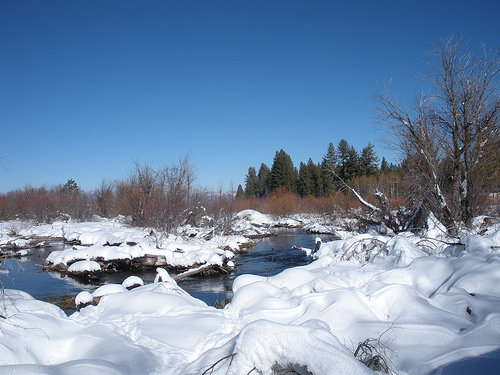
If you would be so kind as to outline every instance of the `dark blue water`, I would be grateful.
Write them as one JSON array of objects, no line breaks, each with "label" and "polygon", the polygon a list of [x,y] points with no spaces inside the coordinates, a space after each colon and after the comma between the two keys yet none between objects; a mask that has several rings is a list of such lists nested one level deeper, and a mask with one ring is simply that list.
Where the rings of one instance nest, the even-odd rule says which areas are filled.
[{"label": "dark blue water", "polygon": [[236,271],[229,275],[206,277],[197,277],[187,278],[179,281],[179,285],[193,296],[204,301],[209,304],[213,304],[216,301],[221,301],[227,298],[232,298],[232,291],[231,287],[234,279],[241,274],[251,274],[263,276],[272,276],[277,274],[288,268],[308,264],[311,259],[305,255],[304,251],[292,247],[294,246],[313,249],[315,245],[315,239],[317,235],[294,229],[281,229],[276,231],[276,235],[266,238],[258,240],[257,245],[249,249],[247,253],[237,254],[233,260],[237,267]]},{"label": "dark blue water", "polygon": [[[237,254],[232,261],[238,266],[235,272],[229,275],[195,276],[183,279],[178,282],[179,286],[196,298],[200,299],[210,304],[232,297],[231,285],[234,279],[240,274],[252,274],[264,276],[273,276],[287,268],[307,264],[310,260],[303,251],[293,248],[293,246],[309,248],[314,248],[316,235],[311,234],[298,230],[284,230],[277,231],[275,236],[258,240],[257,245],[250,249],[247,253]],[[76,294],[83,290],[91,292],[104,283],[121,283],[127,276],[134,275],[141,277],[146,284],[153,282],[157,271],[129,272],[119,272],[100,276],[98,282],[89,284],[54,271],[44,271],[41,266],[50,252],[56,250],[61,250],[63,245],[59,244],[54,247],[37,249],[32,249],[32,254],[19,260],[8,260],[1,264],[0,273],[0,279],[5,289],[16,289],[24,291],[36,298],[52,297],[70,294]]]},{"label": "dark blue water", "polygon": [[76,294],[83,290],[91,290],[93,289],[79,283],[73,279],[58,272],[54,272],[44,271],[42,267],[45,259],[51,251],[64,249],[62,243],[46,248],[32,249],[30,255],[17,259],[6,259],[1,263],[0,274],[0,279],[5,289],[15,289],[24,291],[36,298],[41,298],[51,296],[59,296],[69,294]]}]

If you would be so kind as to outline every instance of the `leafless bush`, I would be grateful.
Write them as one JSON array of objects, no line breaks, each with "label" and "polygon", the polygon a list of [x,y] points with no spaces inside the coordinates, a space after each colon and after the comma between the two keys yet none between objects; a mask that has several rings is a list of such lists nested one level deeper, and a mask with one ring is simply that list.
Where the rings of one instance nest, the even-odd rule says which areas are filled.
[{"label": "leafless bush", "polygon": [[228,361],[229,361],[228,367],[230,367],[234,358],[234,355],[235,357],[237,353],[233,353],[220,359],[211,365],[206,369],[203,371],[202,375],[205,375],[212,374],[216,367],[223,362]]},{"label": "leafless bush", "polygon": [[126,180],[117,182],[116,186],[117,204],[120,214],[131,217],[134,224],[139,226],[150,227],[169,233],[175,232],[178,227],[186,221],[189,215],[189,210],[191,186],[194,176],[193,168],[190,164],[187,156],[176,165],[167,166],[158,170],[153,169],[150,165],[141,165],[136,162],[135,169]]},{"label": "leafless bush", "polygon": [[390,327],[380,334],[378,338],[369,338],[364,341],[359,343],[354,353],[354,357],[369,368],[374,371],[390,374],[390,375],[394,374],[395,365],[389,360],[388,352],[392,350],[385,344],[381,342],[382,337],[389,331],[393,329],[395,325],[391,325]]},{"label": "leafless bush", "polygon": [[380,254],[386,252],[386,244],[382,241],[376,238],[372,237],[373,238],[363,239],[355,242],[348,247],[341,256],[340,260],[349,260],[352,258],[356,259],[361,262],[366,262],[374,258]]},{"label": "leafless bush", "polygon": [[289,364],[285,367],[275,364],[272,368],[272,374],[275,375],[286,375],[290,374],[294,375],[312,375],[314,374],[308,371],[307,372],[307,367],[298,365],[296,364]]},{"label": "leafless bush", "polygon": [[62,217],[70,217],[76,220],[89,219],[94,213],[94,206],[92,201],[92,197],[80,190],[73,180],[68,180],[73,182],[73,184],[60,185],[50,188],[45,186],[39,187],[33,187],[28,185],[21,189],[11,191],[2,196],[1,203],[1,219],[7,220],[14,219],[32,220],[38,222],[49,223]]},{"label": "leafless bush", "polygon": [[96,207],[96,212],[99,216],[106,217],[110,218],[116,216],[117,212],[116,203],[116,196],[114,186],[113,184],[102,180],[100,187],[94,191],[94,195]]},{"label": "leafless bush", "polygon": [[389,365],[389,361],[387,357],[383,354],[381,352],[385,351],[386,347],[381,343],[379,339],[366,339],[365,341],[359,343],[355,352],[354,355],[358,360],[364,364],[369,368],[374,371],[381,372],[389,374],[393,373]]},{"label": "leafless bush", "polygon": [[231,233],[235,214],[234,207],[234,199],[232,194],[224,193],[222,186],[219,190],[212,198],[210,207],[209,212],[213,218],[214,222],[214,234],[226,235]]}]

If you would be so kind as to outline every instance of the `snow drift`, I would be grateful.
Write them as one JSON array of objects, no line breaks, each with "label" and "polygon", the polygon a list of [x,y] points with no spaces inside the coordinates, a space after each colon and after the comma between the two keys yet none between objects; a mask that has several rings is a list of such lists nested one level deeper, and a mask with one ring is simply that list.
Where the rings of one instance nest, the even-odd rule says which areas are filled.
[{"label": "snow drift", "polygon": [[[102,298],[97,306],[88,306],[68,317],[57,307],[34,299],[22,291],[6,290],[0,295],[0,374],[204,374],[270,374],[289,369],[302,374],[374,374],[353,355],[361,343],[372,338],[374,353],[383,357],[394,374],[468,374],[472,366],[482,373],[496,373],[500,362],[500,281],[499,228],[490,228],[485,235],[463,235],[461,244],[449,245],[437,234],[426,240],[408,233],[393,237],[365,234],[338,241],[323,242],[310,265],[288,269],[273,277],[241,275],[233,283],[234,298],[222,311],[188,295],[162,268],[158,268],[155,283],[145,285],[133,278],[121,284],[108,284],[95,291],[94,295],[82,294],[79,299],[85,303],[98,296]],[[124,250],[119,246],[106,247],[119,253]],[[79,266],[85,269],[91,265],[84,263]]]}]

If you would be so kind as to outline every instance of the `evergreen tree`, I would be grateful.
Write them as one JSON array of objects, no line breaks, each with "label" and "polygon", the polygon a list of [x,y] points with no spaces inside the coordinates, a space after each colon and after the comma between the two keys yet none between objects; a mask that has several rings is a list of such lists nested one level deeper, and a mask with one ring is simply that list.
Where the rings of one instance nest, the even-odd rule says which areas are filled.
[{"label": "evergreen tree", "polygon": [[385,157],[383,157],[381,162],[380,171],[383,174],[385,174],[389,172],[390,171],[389,166]]},{"label": "evergreen tree", "polygon": [[389,171],[392,172],[398,172],[401,168],[399,164],[395,164],[391,163],[389,165]]},{"label": "evergreen tree", "polygon": [[313,194],[313,184],[311,172],[309,167],[304,162],[300,162],[299,170],[298,174],[297,189],[298,194],[303,197],[308,195]]},{"label": "evergreen tree", "polygon": [[235,194],[235,199],[243,199],[245,196],[243,189],[240,183],[237,188],[236,195]]},{"label": "evergreen tree", "polygon": [[345,139],[343,139],[338,143],[337,148],[336,156],[337,162],[337,173],[341,179],[346,180],[347,170],[347,162],[349,155],[349,149],[350,147],[348,143]]},{"label": "evergreen tree", "polygon": [[322,196],[327,196],[331,195],[334,190],[334,183],[335,179],[332,171],[336,171],[337,162],[335,146],[331,143],[329,143],[327,151],[322,160],[321,166]]},{"label": "evergreen tree", "polygon": [[270,170],[268,166],[266,164],[262,163],[257,176],[257,188],[259,197],[263,198],[267,196],[270,191]]},{"label": "evergreen tree", "polygon": [[295,192],[295,189],[297,177],[297,171],[294,167],[290,156],[286,152],[281,149],[279,152],[276,152],[270,174],[270,189],[271,191],[283,185],[287,191]]},{"label": "evergreen tree", "polygon": [[359,156],[357,152],[353,146],[352,145],[349,149],[346,172],[347,181],[355,177],[360,176],[359,160]]},{"label": "evergreen tree", "polygon": [[62,187],[63,191],[70,194],[78,190],[79,188],[75,180],[70,178],[67,181]]},{"label": "evergreen tree", "polygon": [[337,147],[337,173],[342,180],[347,181],[350,179],[359,175],[358,155],[356,151],[353,146],[350,146],[346,140],[342,139],[339,143]]},{"label": "evergreen tree", "polygon": [[317,197],[322,196],[322,187],[321,168],[319,164],[317,164],[313,163],[312,159],[310,158],[307,165],[309,172],[311,176],[311,183],[312,187],[311,194]]},{"label": "evergreen tree", "polygon": [[367,146],[363,148],[361,154],[359,158],[359,163],[360,175],[368,176],[377,174],[378,170],[377,164],[379,160],[374,150],[374,146],[369,142]]},{"label": "evergreen tree", "polygon": [[322,188],[321,165],[313,163],[311,157],[306,164],[302,162],[300,163],[298,179],[297,184],[297,193],[303,197],[309,195],[313,195],[317,197],[322,196]]},{"label": "evergreen tree", "polygon": [[256,171],[254,167],[249,167],[248,172],[248,173],[245,178],[245,196],[248,197],[256,196],[258,192],[257,187],[258,182],[257,177]]}]

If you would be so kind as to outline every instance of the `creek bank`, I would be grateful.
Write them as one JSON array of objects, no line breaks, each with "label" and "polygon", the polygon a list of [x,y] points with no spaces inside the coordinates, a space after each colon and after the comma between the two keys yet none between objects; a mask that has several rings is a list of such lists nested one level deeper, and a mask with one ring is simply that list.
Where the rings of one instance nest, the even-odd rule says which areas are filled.
[{"label": "creek bank", "polygon": [[65,239],[61,237],[35,236],[18,236],[14,235],[13,238],[4,243],[0,245],[0,256],[20,256],[22,250],[37,249],[43,247],[48,248],[60,243],[73,244],[79,243],[74,241],[65,241]]},{"label": "creek bank", "polygon": [[165,256],[146,254],[144,256],[132,259],[113,259],[105,260],[101,258],[97,258],[92,261],[99,265],[99,269],[82,269],[72,270],[71,267],[79,262],[87,262],[84,260],[77,260],[72,262],[53,264],[46,262],[43,266],[43,270],[57,271],[63,274],[69,275],[76,279],[84,282],[93,281],[99,281],[99,274],[127,271],[142,271],[153,270],[158,267],[162,267],[172,274],[185,275],[180,278],[197,275],[204,276],[230,274],[236,266],[226,261],[221,264],[193,264],[189,266],[176,266],[168,264]]},{"label": "creek bank", "polygon": [[43,267],[47,270],[56,271],[85,279],[92,279],[103,273],[129,271],[145,271],[162,267],[175,274],[182,273],[188,271],[205,275],[230,273],[235,266],[231,260],[237,252],[241,252],[239,246],[235,248],[228,246],[224,249],[213,247],[204,248],[201,244],[197,248],[185,249],[177,248],[173,250],[153,247],[151,243],[146,241],[138,244],[126,244],[110,246],[109,245],[73,246],[69,249],[54,251],[46,258]]},{"label": "creek bank", "polygon": [[[177,274],[192,270],[201,275],[223,275],[233,272],[236,267],[232,260],[236,254],[247,252],[256,242],[271,237],[282,229],[302,229],[308,218],[283,218],[279,219],[251,210],[245,210],[235,214],[231,229],[231,235],[215,235],[213,229],[208,227],[197,228],[190,226],[180,228],[179,232],[186,235],[168,235],[149,228],[130,227],[123,218],[108,219],[100,218],[92,222],[56,222],[49,224],[36,225],[19,221],[0,223],[0,247],[10,247],[9,254],[17,254],[22,246],[26,248],[19,256],[31,254],[29,248],[48,247],[52,244],[64,244],[63,249],[52,251],[43,262],[44,270],[57,271],[65,275],[91,281],[105,274],[126,271],[142,271],[153,270],[158,267],[163,267],[173,274]],[[77,262],[86,262],[92,267],[88,268]]]}]

